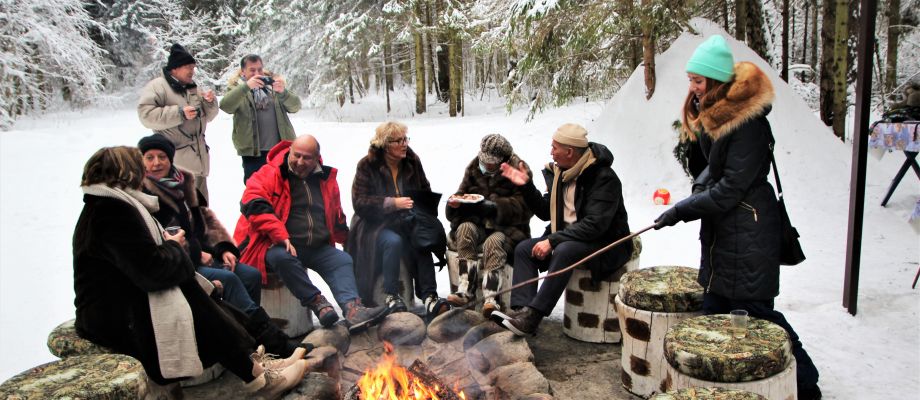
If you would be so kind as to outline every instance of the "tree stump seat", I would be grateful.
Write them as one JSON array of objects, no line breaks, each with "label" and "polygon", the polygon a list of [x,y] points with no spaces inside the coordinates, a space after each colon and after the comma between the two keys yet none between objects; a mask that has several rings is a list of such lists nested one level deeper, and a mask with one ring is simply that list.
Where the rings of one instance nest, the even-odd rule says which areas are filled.
[{"label": "tree stump seat", "polygon": [[615,300],[620,285],[619,280],[624,273],[638,269],[641,252],[641,239],[637,236],[632,239],[633,253],[629,261],[621,268],[596,284],[592,280],[590,270],[580,267],[573,270],[565,292],[563,331],[567,336],[580,341],[596,343],[620,343],[622,339],[621,329],[617,314]]},{"label": "tree stump seat", "polygon": [[783,399],[796,398],[796,369],[788,334],[782,327],[765,320],[749,317],[746,337],[734,338],[730,330],[730,316],[722,314],[688,318],[671,327],[664,339],[665,356],[668,362],[665,389],[679,389],[691,387],[716,387],[745,390],[772,399]]},{"label": "tree stump seat", "polygon": [[[414,282],[411,274],[405,262],[401,260],[399,279],[397,283],[399,293],[407,307],[411,309],[416,305],[416,298],[414,290]],[[376,278],[373,289],[373,305],[381,306],[385,304],[386,294],[383,287],[384,276],[381,272]]]},{"label": "tree stump seat", "polygon": [[285,285],[280,276],[276,272],[268,271],[267,276],[267,283],[262,285],[261,294],[261,306],[276,324],[280,328],[290,337],[299,337],[312,331],[314,327],[310,310],[303,306]]},{"label": "tree stump seat", "polygon": [[[450,288],[452,293],[457,291],[459,286],[459,256],[456,251],[449,249],[447,252],[447,264],[449,276]],[[502,280],[502,284],[498,291],[503,290],[511,286],[513,278],[513,267],[507,263],[501,268]],[[508,310],[510,303],[511,293],[507,292],[497,297],[496,300],[502,310]],[[476,298],[481,299],[483,295],[481,284],[477,284],[476,293]],[[482,257],[481,252],[476,255],[476,260],[481,261]],[[481,312],[482,303],[476,305],[476,310]]]},{"label": "tree stump seat", "polygon": [[117,354],[92,354],[88,355],[75,355],[35,367],[21,373],[0,384],[0,399],[77,399],[90,400],[141,399],[146,395],[148,388],[146,375],[140,362],[129,356]]},{"label": "tree stump seat", "polygon": [[626,390],[641,397],[645,397],[665,391],[667,371],[667,362],[664,356],[664,339],[670,327],[687,318],[701,315],[703,289],[696,281],[697,269],[679,266],[657,266],[625,273],[620,279],[620,284],[616,302],[620,326],[623,333],[623,341],[621,353],[621,383]]},{"label": "tree stump seat", "polygon": [[47,346],[50,352],[56,357],[63,358],[74,356],[100,354],[109,354],[114,353],[112,350],[96,344],[79,336],[75,329],[75,319],[71,319],[59,325],[52,330],[47,339]]},{"label": "tree stump seat", "polygon": [[669,391],[665,393],[658,394],[650,398],[650,400],[767,400],[766,398],[758,394],[742,390],[738,390],[721,388],[707,388],[693,387]]}]

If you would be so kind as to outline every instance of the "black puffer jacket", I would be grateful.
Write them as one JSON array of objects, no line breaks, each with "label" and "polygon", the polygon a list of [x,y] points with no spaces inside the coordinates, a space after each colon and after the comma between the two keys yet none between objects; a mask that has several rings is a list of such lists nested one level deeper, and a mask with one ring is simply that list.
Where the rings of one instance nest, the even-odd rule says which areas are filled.
[{"label": "black puffer jacket", "polygon": [[[564,241],[577,241],[587,243],[598,249],[630,234],[627,213],[623,202],[622,185],[617,175],[611,167],[613,160],[613,154],[602,144],[591,142],[589,146],[597,160],[582,172],[576,180],[575,205],[577,219],[575,223],[569,224],[561,230],[551,234],[549,225],[544,233],[554,248]],[[629,259],[632,253],[632,246],[624,244],[589,262],[588,267],[591,271],[593,280],[600,281],[623,266]],[[542,196],[531,180],[522,189],[526,203],[537,217],[546,221],[550,221],[550,199],[554,175],[551,169],[545,168],[543,172],[548,192]]]},{"label": "black puffer jacket", "polygon": [[709,164],[694,184],[694,194],[675,205],[680,219],[686,221],[701,219],[700,237],[702,248],[701,266],[698,281],[709,292],[737,300],[770,300],[779,293],[780,224],[777,201],[773,187],[767,180],[770,169],[770,147],[773,141],[771,129],[766,117],[770,110],[773,97],[773,90],[768,78],[753,64],[742,62],[735,65],[735,79],[725,98],[702,110],[698,122],[705,132],[699,139]]}]

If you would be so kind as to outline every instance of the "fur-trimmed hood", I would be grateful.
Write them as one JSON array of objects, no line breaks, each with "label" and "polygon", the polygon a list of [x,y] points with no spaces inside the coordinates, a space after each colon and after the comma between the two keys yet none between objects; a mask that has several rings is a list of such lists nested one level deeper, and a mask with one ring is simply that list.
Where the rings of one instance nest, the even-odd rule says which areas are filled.
[{"label": "fur-trimmed hood", "polygon": [[734,65],[734,79],[730,82],[724,97],[713,104],[700,110],[699,118],[691,123],[694,129],[698,131],[701,124],[705,133],[715,140],[733,131],[742,124],[763,114],[770,109],[775,96],[773,86],[766,74],[754,64],[749,62],[739,62]]}]

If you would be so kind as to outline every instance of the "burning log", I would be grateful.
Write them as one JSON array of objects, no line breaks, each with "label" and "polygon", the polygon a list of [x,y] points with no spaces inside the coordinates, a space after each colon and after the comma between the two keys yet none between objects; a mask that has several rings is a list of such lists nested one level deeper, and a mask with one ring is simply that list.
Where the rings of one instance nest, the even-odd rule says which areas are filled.
[{"label": "burning log", "polygon": [[387,350],[379,364],[374,368],[367,371],[349,391],[345,393],[344,400],[389,400],[393,399],[402,400],[426,400],[430,399],[443,400],[465,400],[463,393],[458,394],[445,385],[421,360],[415,360],[409,369],[404,368],[396,362],[396,356],[392,351],[392,346],[385,342]]}]

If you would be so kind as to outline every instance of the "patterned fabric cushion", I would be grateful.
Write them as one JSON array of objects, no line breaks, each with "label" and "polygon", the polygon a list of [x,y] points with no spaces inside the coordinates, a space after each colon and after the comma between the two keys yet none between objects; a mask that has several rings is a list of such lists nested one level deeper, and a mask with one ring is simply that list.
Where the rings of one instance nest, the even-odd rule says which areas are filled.
[{"label": "patterned fabric cushion", "polygon": [[745,382],[767,378],[779,373],[788,367],[793,358],[788,334],[783,328],[765,320],[749,318],[746,336],[742,338],[733,338],[730,329],[730,319],[727,314],[694,317],[686,319],[671,327],[664,339],[665,356],[669,364],[682,373],[695,378],[715,382]]},{"label": "patterned fabric cushion", "polygon": [[623,303],[638,309],[655,312],[680,312],[697,311],[702,309],[703,289],[696,281],[698,270],[694,268],[679,266],[657,266],[628,272],[620,278],[620,286],[618,294]]},{"label": "patterned fabric cushion", "polygon": [[140,362],[129,356],[113,354],[97,354],[94,355],[73,356],[39,366],[18,374],[0,385],[0,399],[97,399],[101,400],[118,399],[135,399],[146,391],[146,376]]},{"label": "patterned fabric cushion", "polygon": [[684,389],[668,391],[667,393],[658,394],[650,398],[650,400],[767,400],[766,398],[758,394],[741,390],[737,390],[720,388],[684,388]]},{"label": "patterned fabric cushion", "polygon": [[77,355],[106,354],[114,352],[102,346],[100,346],[78,336],[75,329],[74,324],[75,320],[72,319],[63,323],[52,330],[48,337],[47,344],[50,352],[54,355],[60,358],[64,358]]}]

